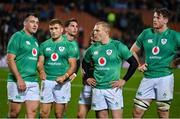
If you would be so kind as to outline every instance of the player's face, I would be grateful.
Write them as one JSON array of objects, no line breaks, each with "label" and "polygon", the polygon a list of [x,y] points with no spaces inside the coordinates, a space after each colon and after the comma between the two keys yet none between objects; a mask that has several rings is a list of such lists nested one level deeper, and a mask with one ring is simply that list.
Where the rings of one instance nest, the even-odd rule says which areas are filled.
[{"label": "player's face", "polygon": [[102,41],[107,34],[105,31],[104,27],[101,25],[95,25],[94,29],[93,30],[93,37],[94,41]]},{"label": "player's face", "polygon": [[158,29],[160,29],[164,27],[165,24],[166,26],[167,22],[167,18],[163,17],[163,15],[161,14],[158,15],[155,11],[153,18],[153,28]]},{"label": "player's face", "polygon": [[63,31],[63,27],[59,24],[52,24],[54,25],[49,25],[49,28],[50,34],[53,39],[57,39],[62,35]]},{"label": "player's face", "polygon": [[65,28],[66,32],[70,35],[72,36],[76,36],[78,33],[78,26],[77,22],[73,22],[75,21],[71,22],[70,22],[69,26]]},{"label": "player's face", "polygon": [[38,28],[39,22],[38,18],[33,16],[29,16],[26,20],[25,19],[24,26],[27,32],[30,34],[36,33]]}]

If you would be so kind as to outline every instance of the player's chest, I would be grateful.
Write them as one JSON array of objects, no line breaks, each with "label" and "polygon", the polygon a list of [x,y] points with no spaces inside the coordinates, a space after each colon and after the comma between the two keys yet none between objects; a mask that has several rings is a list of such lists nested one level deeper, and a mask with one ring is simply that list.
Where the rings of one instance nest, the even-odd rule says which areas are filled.
[{"label": "player's chest", "polygon": [[107,61],[112,61],[118,58],[118,53],[116,47],[110,46],[105,46],[107,47],[103,46],[98,46],[100,47],[96,47],[92,52],[92,58],[95,62],[101,60],[99,59],[109,60]]},{"label": "player's chest", "polygon": [[47,45],[44,49],[43,51],[46,58],[47,57],[52,57],[52,55],[54,56],[58,56],[56,57],[61,56],[62,57],[67,55],[68,53],[68,46],[67,48],[64,44],[60,45],[62,44],[49,44],[51,45]]},{"label": "player's chest", "polygon": [[22,40],[21,39],[19,52],[22,52],[27,53],[31,52],[33,56],[37,56],[39,50],[39,46],[37,42],[33,39],[29,39],[27,38]]},{"label": "player's chest", "polygon": [[175,44],[172,38],[168,36],[162,35],[153,35],[148,37],[144,40],[143,44],[145,51],[151,52],[155,53],[161,51],[161,52],[174,51],[175,47]]}]

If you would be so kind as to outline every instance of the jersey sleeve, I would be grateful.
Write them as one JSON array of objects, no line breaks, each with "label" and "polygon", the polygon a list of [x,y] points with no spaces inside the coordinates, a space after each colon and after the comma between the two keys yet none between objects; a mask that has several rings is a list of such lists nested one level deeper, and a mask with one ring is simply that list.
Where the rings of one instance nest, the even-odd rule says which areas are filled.
[{"label": "jersey sleeve", "polygon": [[74,48],[72,44],[71,43],[67,43],[68,47],[68,58],[76,58],[77,55],[75,54],[77,54],[74,50]]},{"label": "jersey sleeve", "polygon": [[76,53],[76,58],[79,59],[80,59],[80,50],[77,42],[75,42],[74,50]]},{"label": "jersey sleeve", "polygon": [[91,61],[91,48],[89,48],[85,51],[84,60],[88,63],[92,62]]},{"label": "jersey sleeve", "polygon": [[176,32],[175,37],[175,38],[177,41],[177,47],[180,47],[180,33],[178,32]]},{"label": "jersey sleeve", "polygon": [[17,55],[20,47],[20,43],[21,39],[22,36],[20,34],[16,33],[12,35],[9,41],[7,48],[7,53],[11,53]]},{"label": "jersey sleeve", "polygon": [[43,56],[44,54],[43,50],[44,52],[44,46],[42,42],[40,45],[40,47],[39,56]]},{"label": "jersey sleeve", "polygon": [[142,43],[144,35],[144,32],[142,32],[138,37],[135,43],[139,48],[142,48],[143,44]]},{"label": "jersey sleeve", "polygon": [[118,53],[119,51],[119,56],[124,60],[125,60],[129,59],[132,55],[132,54],[126,45],[122,44],[119,44],[119,48],[117,49],[119,49]]}]

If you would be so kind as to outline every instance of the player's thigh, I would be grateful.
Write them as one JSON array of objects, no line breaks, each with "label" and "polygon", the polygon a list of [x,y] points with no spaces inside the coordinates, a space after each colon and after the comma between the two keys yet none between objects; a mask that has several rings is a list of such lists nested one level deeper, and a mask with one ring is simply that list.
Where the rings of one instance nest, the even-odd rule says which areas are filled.
[{"label": "player's thigh", "polygon": [[108,109],[113,110],[118,110],[123,109],[124,104],[123,103],[123,99],[122,90],[119,88],[111,88],[113,89],[109,89],[103,90],[106,102],[107,102],[108,108]]},{"label": "player's thigh", "polygon": [[51,109],[53,105],[53,103],[41,103],[40,106],[40,111],[41,115],[46,114],[44,115],[49,115],[51,111]]},{"label": "player's thigh", "polygon": [[39,86],[38,82],[26,82],[27,88],[28,88],[26,92],[25,100],[28,101],[34,101],[37,102],[35,101],[39,102],[40,98],[40,95]]},{"label": "player's thigh", "polygon": [[18,102],[9,101],[9,113],[14,113],[19,114],[20,110],[21,112],[22,103]]},{"label": "player's thigh", "polygon": [[63,104],[61,103],[68,103],[70,101],[71,95],[71,83],[69,82],[67,82],[63,84],[57,84],[59,83],[56,84],[53,90],[53,94],[55,98],[55,102],[59,104],[59,103]]},{"label": "player's thigh", "polygon": [[8,100],[10,100],[14,102],[24,102],[25,100],[25,96],[26,94],[27,88],[26,91],[24,91],[22,92],[18,90],[16,82],[9,82],[8,81],[7,86]]},{"label": "player's thigh", "polygon": [[53,104],[55,105],[55,114],[57,115],[61,115],[62,116],[65,110],[65,108],[66,104],[64,103],[57,103]]},{"label": "player's thigh", "polygon": [[122,118],[123,112],[123,110],[122,109],[118,109],[116,110],[112,110],[112,118]]},{"label": "player's thigh", "polygon": [[25,102],[27,114],[30,113],[30,114],[36,112],[38,108],[39,104],[39,101],[38,100],[34,101],[29,100],[25,101]]},{"label": "player's thigh", "polygon": [[101,110],[108,109],[108,107],[104,94],[103,90],[105,89],[99,89],[93,88],[92,91],[92,98],[91,109],[94,110]]},{"label": "player's thigh", "polygon": [[155,99],[155,95],[156,97],[155,93],[155,89],[154,88],[156,84],[156,80],[154,79],[147,78],[143,78],[136,93],[136,98],[139,99]]},{"label": "player's thigh", "polygon": [[54,102],[54,99],[53,90],[56,84],[56,82],[54,81],[47,80],[43,80],[41,83],[40,99],[40,102],[43,103],[50,103]]},{"label": "player's thigh", "polygon": [[83,88],[82,92],[80,94],[79,102],[78,103],[80,104],[91,105],[92,91],[91,86],[89,89],[89,86],[85,85]]},{"label": "player's thigh", "polygon": [[78,113],[82,115],[84,115],[84,118],[86,116],[91,107],[91,105],[83,104],[79,104],[78,109]]},{"label": "player's thigh", "polygon": [[164,77],[161,77],[158,79],[159,81],[156,88],[157,88],[157,100],[161,101],[165,100],[163,101],[171,100],[173,97],[174,81],[174,77],[172,74]]}]

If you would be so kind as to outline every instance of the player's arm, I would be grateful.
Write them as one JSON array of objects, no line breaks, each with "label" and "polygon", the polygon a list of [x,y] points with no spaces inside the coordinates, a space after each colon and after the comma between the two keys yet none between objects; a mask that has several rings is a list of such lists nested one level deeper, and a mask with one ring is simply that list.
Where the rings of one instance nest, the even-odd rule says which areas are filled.
[{"label": "player's arm", "polygon": [[138,63],[138,70],[142,72],[145,72],[143,71],[147,70],[147,65],[145,62],[144,64],[140,62],[140,60],[138,55],[140,52],[140,48],[135,44],[137,43],[134,43],[130,50],[133,54],[133,55],[136,59]]},{"label": "player's arm", "polygon": [[84,74],[84,78],[82,79],[87,80],[85,82],[89,85],[93,87],[96,86],[96,80],[95,80],[93,75],[94,69],[91,62],[89,63],[88,63],[83,59],[82,63],[82,67]]},{"label": "player's arm", "polygon": [[66,73],[62,76],[59,77],[55,80],[59,83],[62,83],[72,75],[76,70],[77,66],[76,62],[76,58],[69,58],[68,61],[70,66]]},{"label": "player's arm", "polygon": [[17,81],[18,89],[21,91],[25,91],[26,89],[26,85],[24,81],[21,76],[21,75],[18,70],[17,67],[15,60],[16,55],[9,53],[7,55],[7,63],[9,68],[11,72],[15,77]]},{"label": "player's arm", "polygon": [[177,68],[177,67],[180,63],[180,57],[179,57],[177,58],[176,58],[172,61],[171,66],[173,68]]},{"label": "player's arm", "polygon": [[78,70],[80,66],[80,59],[77,59],[76,63],[77,65],[76,71],[69,77],[71,81],[71,82],[76,78],[78,71]]},{"label": "player's arm", "polygon": [[128,70],[123,78],[123,80],[118,80],[118,84],[115,80],[112,85],[113,88],[118,87],[120,88],[124,86],[126,82],[130,79],[136,70],[138,66],[138,63],[135,57],[132,55],[131,57],[126,60],[130,65],[128,69]]},{"label": "player's arm", "polygon": [[44,56],[42,54],[40,57],[39,55],[38,61],[38,65],[37,66],[39,74],[41,80],[45,80],[46,78],[46,74],[44,70]]}]

